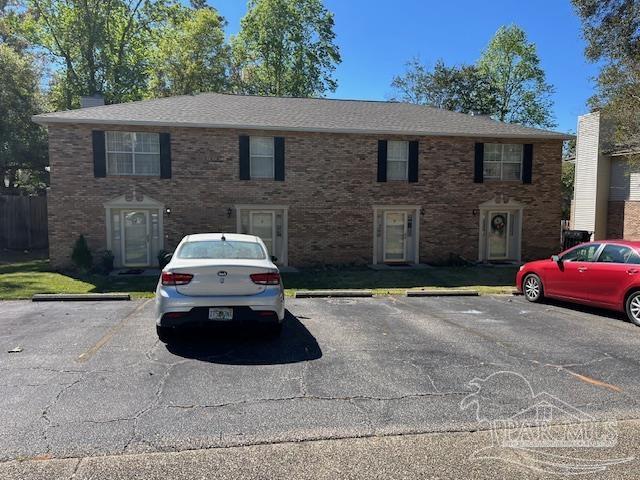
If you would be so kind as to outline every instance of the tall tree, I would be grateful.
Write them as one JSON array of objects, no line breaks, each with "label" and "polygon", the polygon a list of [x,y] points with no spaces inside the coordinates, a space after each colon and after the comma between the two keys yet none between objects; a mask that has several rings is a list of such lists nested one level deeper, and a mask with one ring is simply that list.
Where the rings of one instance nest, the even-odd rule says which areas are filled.
[{"label": "tall tree", "polygon": [[39,88],[40,74],[37,61],[31,54],[16,51],[13,47],[0,42],[0,191],[20,188],[32,191],[44,188],[47,174],[44,167],[48,164],[46,136],[44,129],[31,121],[32,115],[43,112],[44,100]]},{"label": "tall tree", "polygon": [[393,78],[392,85],[400,100],[415,103],[425,104],[465,113],[477,113],[487,115],[501,121],[539,127],[550,127],[554,126],[551,110],[552,104],[550,96],[554,89],[547,83],[537,55],[535,45],[527,41],[525,33],[518,26],[500,27],[475,65],[466,65],[449,67],[441,60],[436,63],[433,69],[428,69],[417,60],[409,62],[405,74]]},{"label": "tall tree", "polygon": [[18,26],[22,21],[24,17],[24,3],[20,0],[0,0],[0,43],[11,46],[15,50],[19,52],[24,51],[28,45],[24,38],[16,31]]},{"label": "tall tree", "polygon": [[27,0],[28,14],[23,23],[23,30],[28,39],[37,47],[44,49],[59,68],[54,76],[55,86],[53,99],[55,108],[66,109],[77,107],[80,96],[102,93],[109,104],[142,98],[146,88],[146,73],[148,66],[148,46],[153,43],[158,30],[177,9],[184,8],[174,0]]},{"label": "tall tree", "polygon": [[241,32],[232,40],[236,75],[235,79],[239,90],[249,93],[267,95],[278,95],[307,97],[324,95],[328,91],[335,91],[337,83],[333,75],[336,66],[341,61],[339,49],[335,42],[334,23],[333,14],[324,7],[321,0],[250,0],[248,12],[241,22]]},{"label": "tall tree", "polygon": [[185,9],[173,17],[159,38],[155,47],[151,47],[151,59],[149,63],[149,87],[148,96],[154,97],[189,94],[210,91],[224,91],[228,89],[227,71],[229,66],[230,51],[225,41],[224,26],[226,21],[212,8],[201,7],[194,11]]},{"label": "tall tree", "polygon": [[555,127],[552,114],[552,102],[550,97],[554,90],[547,82],[534,44],[528,41],[525,33],[519,26],[511,25],[501,27],[489,43],[478,62],[479,72],[488,78],[495,92],[496,110],[493,115],[500,121],[540,127]]},{"label": "tall tree", "polygon": [[412,103],[429,105],[463,113],[492,114],[495,109],[494,95],[488,78],[480,74],[475,66],[467,65],[447,67],[442,60],[437,61],[434,67],[431,71],[416,58],[407,63],[406,72],[402,75],[394,77],[391,85],[398,94],[395,98],[399,100]]},{"label": "tall tree", "polygon": [[640,141],[640,0],[571,0],[582,21],[583,32],[587,45],[585,53],[588,60],[603,63],[603,67],[597,79],[598,93],[590,99],[589,104],[594,109],[601,109],[614,120],[616,127],[614,141],[622,147],[639,147]]}]

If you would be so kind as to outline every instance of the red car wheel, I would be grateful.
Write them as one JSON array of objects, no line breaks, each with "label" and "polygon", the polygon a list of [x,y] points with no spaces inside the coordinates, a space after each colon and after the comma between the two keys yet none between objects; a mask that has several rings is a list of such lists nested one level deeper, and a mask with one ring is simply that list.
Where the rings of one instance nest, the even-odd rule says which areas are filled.
[{"label": "red car wheel", "polygon": [[539,276],[535,274],[529,274],[524,277],[522,288],[524,295],[527,300],[531,302],[539,302],[543,297],[543,288],[541,280]]}]

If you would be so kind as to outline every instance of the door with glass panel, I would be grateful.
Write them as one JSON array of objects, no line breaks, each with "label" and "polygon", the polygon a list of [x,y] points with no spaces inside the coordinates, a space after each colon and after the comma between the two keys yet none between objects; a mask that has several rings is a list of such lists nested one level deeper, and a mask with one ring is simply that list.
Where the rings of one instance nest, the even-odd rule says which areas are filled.
[{"label": "door with glass panel", "polygon": [[492,212],[489,212],[488,218],[487,233],[488,259],[493,260],[508,259],[509,252],[508,250],[510,222],[510,216],[509,212],[503,211],[496,211]]},{"label": "door with glass panel", "polygon": [[122,238],[122,248],[123,264],[126,266],[146,266],[150,264],[150,251],[149,212],[142,210],[127,210],[121,212],[122,218],[123,231]]},{"label": "door with glass panel", "polygon": [[267,248],[269,255],[271,256],[275,255],[274,251],[275,239],[275,213],[272,211],[252,211],[250,214],[250,234],[260,237]]},{"label": "door with glass panel", "polygon": [[384,262],[402,262],[406,261],[407,218],[407,212],[393,212],[389,211],[384,213],[383,239],[384,241]]}]

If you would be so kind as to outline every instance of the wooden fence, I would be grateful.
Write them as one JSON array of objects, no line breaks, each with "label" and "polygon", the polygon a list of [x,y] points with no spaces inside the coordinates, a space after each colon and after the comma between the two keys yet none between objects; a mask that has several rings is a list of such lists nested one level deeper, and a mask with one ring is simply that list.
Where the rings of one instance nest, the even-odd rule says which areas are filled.
[{"label": "wooden fence", "polygon": [[22,196],[0,195],[0,248],[26,250],[47,248],[48,244],[47,201],[46,196]]}]

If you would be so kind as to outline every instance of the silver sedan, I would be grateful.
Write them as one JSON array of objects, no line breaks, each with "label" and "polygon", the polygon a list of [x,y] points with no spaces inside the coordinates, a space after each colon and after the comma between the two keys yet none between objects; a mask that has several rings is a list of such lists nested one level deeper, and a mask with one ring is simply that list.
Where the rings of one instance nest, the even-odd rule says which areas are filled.
[{"label": "silver sedan", "polygon": [[180,243],[170,261],[163,269],[156,290],[156,324],[158,336],[164,343],[170,341],[172,332],[182,326],[228,322],[244,322],[263,325],[275,334],[279,333],[285,313],[284,291],[279,271],[268,255],[267,249],[259,237],[239,234],[206,233],[186,236]]}]

